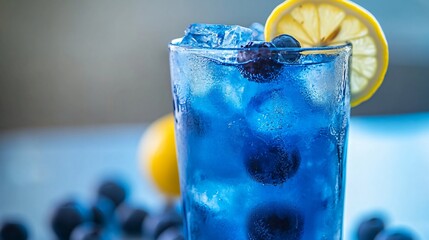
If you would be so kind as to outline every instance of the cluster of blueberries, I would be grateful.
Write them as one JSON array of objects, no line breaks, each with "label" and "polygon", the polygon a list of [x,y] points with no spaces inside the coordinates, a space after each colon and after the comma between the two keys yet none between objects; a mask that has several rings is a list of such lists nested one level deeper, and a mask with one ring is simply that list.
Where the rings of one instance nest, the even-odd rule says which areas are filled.
[{"label": "cluster of blueberries", "polygon": [[[184,240],[182,229],[182,219],[177,208],[173,206],[167,206],[162,213],[150,214],[146,209],[134,206],[127,201],[128,191],[127,185],[124,182],[117,179],[105,179],[99,186],[97,190],[97,194],[94,202],[88,206],[75,199],[67,199],[58,204],[53,210],[50,220],[50,225],[53,232],[58,240],[102,240],[117,239],[118,234],[122,239],[170,240]],[[18,220],[5,220],[0,227],[0,240],[24,240],[31,239],[28,229],[25,224]]]},{"label": "cluster of blueberries", "polygon": [[386,223],[382,218],[377,216],[374,216],[369,218],[362,221],[358,228],[356,233],[358,240],[414,240],[415,238],[410,230],[404,229],[390,229],[386,227]]},{"label": "cluster of blueberries", "polygon": [[269,81],[276,77],[279,73],[282,65],[281,62],[291,63],[297,61],[300,56],[299,52],[275,51],[271,51],[271,49],[292,48],[300,48],[301,46],[299,42],[293,37],[286,34],[282,34],[273,39],[271,42],[250,42],[243,47],[250,50],[239,51],[237,61],[244,64],[238,66],[241,74],[246,78],[255,82],[261,83]]}]

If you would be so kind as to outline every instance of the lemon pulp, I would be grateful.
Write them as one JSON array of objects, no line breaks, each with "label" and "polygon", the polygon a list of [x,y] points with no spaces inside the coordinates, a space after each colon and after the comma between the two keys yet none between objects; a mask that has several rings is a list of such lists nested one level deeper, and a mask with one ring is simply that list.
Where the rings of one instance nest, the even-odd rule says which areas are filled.
[{"label": "lemon pulp", "polygon": [[275,8],[267,20],[265,27],[265,40],[270,41],[275,37],[281,34],[288,34],[294,37],[300,42],[303,47],[317,47],[343,44],[349,41],[353,45],[350,83],[351,91],[351,106],[354,107],[367,100],[375,93],[383,81],[388,65],[388,47],[386,39],[382,30],[379,24],[373,15],[363,8],[356,4],[346,0],[289,0],[284,2]]}]

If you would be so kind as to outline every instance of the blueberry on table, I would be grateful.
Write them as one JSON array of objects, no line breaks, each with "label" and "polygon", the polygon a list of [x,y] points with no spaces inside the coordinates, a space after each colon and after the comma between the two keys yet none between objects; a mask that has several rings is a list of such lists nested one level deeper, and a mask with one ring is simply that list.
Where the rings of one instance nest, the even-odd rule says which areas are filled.
[{"label": "blueberry on table", "polygon": [[365,220],[359,225],[357,233],[358,240],[374,240],[377,235],[378,234],[385,229],[385,224],[383,220],[377,217],[373,217]]},{"label": "blueberry on table", "polygon": [[119,206],[122,202],[124,202],[127,196],[127,186],[122,182],[116,179],[105,179],[100,185],[98,189],[98,196],[107,198],[111,200],[114,204],[115,207]]},{"label": "blueberry on table", "polygon": [[0,240],[27,240],[29,235],[28,231],[25,225],[22,223],[18,221],[12,220],[8,220],[10,221],[6,221],[1,225],[0,230]]},{"label": "blueberry on table", "polygon": [[102,197],[98,197],[91,207],[90,206],[91,215],[92,213],[92,218],[91,220],[96,224],[101,227],[106,225],[111,217],[113,213],[114,209],[114,203],[110,200],[106,198]]},{"label": "blueberry on table", "polygon": [[154,215],[149,216],[145,221],[143,225],[143,229],[144,235],[152,239],[158,239],[159,236],[168,229],[172,228],[176,228],[180,229],[183,225],[183,221],[181,217],[177,213],[169,211],[167,211],[162,214]]},{"label": "blueberry on table", "polygon": [[[275,46],[277,48],[300,48],[301,46],[299,42],[295,38],[291,36],[286,34],[283,34],[276,37],[271,41]],[[285,62],[294,62],[299,59],[300,55],[298,52],[292,52],[282,51],[280,55],[282,60]]]},{"label": "blueberry on table", "polygon": [[134,207],[124,204],[123,204],[117,208],[116,213],[118,222],[120,227],[124,233],[130,236],[140,236],[142,233],[142,228],[143,222],[144,222],[148,215],[147,211],[143,209]]},{"label": "blueberry on table", "polygon": [[247,225],[248,240],[273,240],[296,239],[301,239],[304,225],[304,218],[298,211],[292,208],[284,206],[279,206],[276,204],[268,204],[270,205],[261,206],[254,209],[248,218]]},{"label": "blueberry on table", "polygon": [[411,233],[411,232],[404,229],[393,229],[389,230],[386,230],[379,233],[375,238],[375,240],[413,240],[415,239]]},{"label": "blueberry on table", "polygon": [[72,232],[75,228],[85,222],[89,222],[90,218],[89,214],[84,206],[78,202],[74,200],[70,200],[60,204],[55,209],[51,218],[51,226],[58,239],[65,240],[69,239]]},{"label": "blueberry on table", "polygon": [[273,81],[280,73],[281,68],[282,64],[278,62],[278,53],[269,49],[275,47],[272,43],[268,42],[251,42],[244,46],[244,50],[239,51],[237,58],[238,62],[242,64],[239,65],[239,70],[243,77],[247,78],[248,80],[260,83],[264,83]]},{"label": "blueberry on table", "polygon": [[156,239],[157,240],[183,240],[185,239],[181,228],[175,227],[171,227],[162,232]]},{"label": "blueberry on table", "polygon": [[282,146],[275,144],[268,144],[261,142],[255,142],[257,143],[250,144],[246,154],[245,162],[246,170],[254,180],[264,184],[268,184],[277,185],[282,183],[294,176],[300,166],[301,158],[299,152],[295,148],[286,149]]},{"label": "blueberry on table", "polygon": [[89,223],[84,223],[84,224],[77,226],[73,231],[71,235],[70,240],[102,240],[106,239],[102,234],[101,228],[93,224]]}]

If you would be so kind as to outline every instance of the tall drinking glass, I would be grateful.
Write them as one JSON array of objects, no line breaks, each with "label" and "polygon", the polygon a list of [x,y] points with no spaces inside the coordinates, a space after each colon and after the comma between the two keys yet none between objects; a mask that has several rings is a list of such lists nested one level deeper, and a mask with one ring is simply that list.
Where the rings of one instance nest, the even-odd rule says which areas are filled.
[{"label": "tall drinking glass", "polygon": [[280,239],[341,239],[344,200],[345,166],[350,108],[349,99],[349,62],[351,51],[351,44],[316,48],[238,48],[222,49],[180,46],[176,40],[170,44],[170,64],[181,191],[186,235],[187,239],[259,240]]}]

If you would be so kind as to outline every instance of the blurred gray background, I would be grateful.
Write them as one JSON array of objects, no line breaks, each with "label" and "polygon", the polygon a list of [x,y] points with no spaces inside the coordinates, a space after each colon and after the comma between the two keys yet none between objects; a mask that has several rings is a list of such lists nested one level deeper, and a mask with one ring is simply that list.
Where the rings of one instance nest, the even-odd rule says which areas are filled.
[{"label": "blurred gray background", "polygon": [[[41,127],[107,124],[142,123],[151,121],[171,111],[171,103],[167,44],[172,38],[180,37],[189,23],[198,22],[249,25],[253,22],[264,23],[271,10],[283,0],[163,0],[0,0],[0,130]],[[353,115],[393,114],[425,111],[429,111],[429,79],[428,75],[429,63],[429,0],[355,0],[379,18],[390,45],[390,65],[385,83],[371,100],[352,110]]]}]

